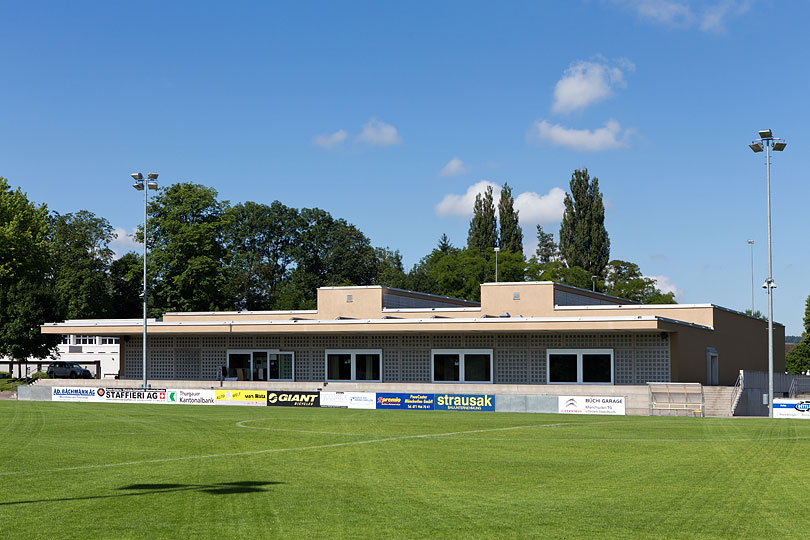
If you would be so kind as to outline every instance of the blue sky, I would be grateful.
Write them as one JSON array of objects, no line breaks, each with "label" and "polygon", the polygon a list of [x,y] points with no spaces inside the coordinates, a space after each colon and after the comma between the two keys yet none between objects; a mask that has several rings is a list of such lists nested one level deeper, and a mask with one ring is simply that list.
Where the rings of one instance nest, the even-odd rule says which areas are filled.
[{"label": "blue sky", "polygon": [[754,240],[755,308],[766,312],[767,242],[765,158],[747,148],[759,129],[770,128],[789,144],[772,158],[775,317],[792,335],[801,333],[805,299],[810,294],[807,203],[810,187],[802,158],[808,145],[810,69],[810,2],[645,0],[561,2],[266,3],[150,2],[2,2],[3,46],[0,50],[0,174],[54,211],[65,213],[85,209],[107,218],[122,234],[115,248],[122,252],[133,246],[128,236],[142,220],[142,196],[131,188],[130,171],[159,171],[162,186],[185,180],[213,187],[229,202],[278,200],[292,207],[319,207],[358,226],[375,244],[401,250],[408,268],[431,250],[444,232],[456,246],[464,246],[475,192],[507,181],[517,196],[528,254],[533,251],[535,223],[556,234],[572,170],[586,166],[605,194],[612,258],[634,261],[682,303],[713,303],[739,310],[751,308],[750,238]]}]

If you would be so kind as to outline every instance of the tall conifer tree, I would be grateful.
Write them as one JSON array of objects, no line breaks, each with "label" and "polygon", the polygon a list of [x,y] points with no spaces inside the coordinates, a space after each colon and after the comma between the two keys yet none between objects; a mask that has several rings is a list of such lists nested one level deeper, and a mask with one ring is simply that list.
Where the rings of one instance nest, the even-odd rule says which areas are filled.
[{"label": "tall conifer tree", "polygon": [[590,179],[587,168],[580,170],[575,170],[570,181],[570,193],[566,194],[564,202],[565,206],[559,237],[560,254],[569,267],[577,266],[581,267],[591,274],[604,278],[610,254],[610,240],[604,224],[605,210],[597,178]]},{"label": "tall conifer tree", "polygon": [[506,182],[501,190],[498,207],[500,231],[499,245],[502,250],[514,253],[523,253],[523,234],[519,222],[518,211],[514,209],[514,199],[512,195],[512,190]]},{"label": "tall conifer tree", "polygon": [[468,235],[468,248],[486,252],[497,246],[497,227],[492,187],[489,185],[483,195],[479,193],[476,197],[473,216],[470,225]]}]

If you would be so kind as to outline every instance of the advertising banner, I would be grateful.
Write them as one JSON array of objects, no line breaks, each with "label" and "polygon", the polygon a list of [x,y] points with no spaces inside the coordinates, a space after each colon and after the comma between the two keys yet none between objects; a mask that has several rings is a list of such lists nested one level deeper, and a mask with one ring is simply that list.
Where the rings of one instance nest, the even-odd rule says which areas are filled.
[{"label": "advertising banner", "polygon": [[168,389],[166,403],[173,404],[213,405],[216,403],[216,394],[214,390],[210,390]]},{"label": "advertising banner", "polygon": [[433,410],[435,402],[435,394],[430,394],[392,393],[376,393],[376,409],[402,409],[425,410]]},{"label": "advertising banner", "polygon": [[267,405],[267,391],[261,390],[215,390],[215,405],[231,405],[254,406],[263,406]]},{"label": "advertising banner", "polygon": [[441,394],[440,394],[436,394],[434,410],[477,411],[494,411],[495,396],[490,394],[480,395]]},{"label": "advertising banner", "polygon": [[96,389],[97,401],[120,403],[147,403],[166,404],[166,389],[149,389],[145,390],[141,388],[112,388],[100,388]]},{"label": "advertising banner", "polygon": [[52,387],[52,401],[99,401],[97,392],[98,388],[74,387]]},{"label": "advertising banner", "polygon": [[625,398],[622,396],[604,397],[590,396],[558,396],[558,412],[562,414],[584,414],[607,415],[625,415]]},{"label": "advertising banner", "polygon": [[353,409],[376,409],[376,393],[362,392],[347,392],[346,394],[348,398],[348,408]]},{"label": "advertising banner", "polygon": [[320,407],[329,408],[348,408],[348,403],[349,401],[347,393],[343,392],[320,392]]},{"label": "advertising banner", "polygon": [[773,401],[773,418],[810,418],[810,401],[804,400],[775,398]]},{"label": "advertising banner", "polygon": [[305,392],[297,391],[283,392],[285,391],[267,391],[266,404],[270,406],[301,407],[320,407],[320,393],[316,391]]}]

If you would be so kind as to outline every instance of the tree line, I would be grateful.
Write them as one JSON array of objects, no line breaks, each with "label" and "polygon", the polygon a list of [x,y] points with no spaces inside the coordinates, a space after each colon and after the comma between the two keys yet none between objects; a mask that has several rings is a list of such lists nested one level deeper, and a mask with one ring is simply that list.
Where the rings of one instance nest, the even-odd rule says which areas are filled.
[{"label": "tree line", "polygon": [[[523,233],[510,186],[503,185],[496,210],[492,187],[476,198],[465,247],[454,247],[443,234],[434,249],[406,272],[399,250],[372,246],[368,237],[353,225],[318,208],[291,208],[276,200],[271,203],[247,202],[235,204],[219,199],[216,189],[192,183],[178,183],[160,189],[147,206],[149,216],[147,274],[149,317],[160,317],[165,312],[315,309],[318,286],[381,285],[473,300],[480,300],[480,284],[495,280],[495,247],[499,248],[497,267],[499,281],[551,280],[647,303],[674,303],[673,293],[662,293],[634,262],[609,259],[610,243],[604,224],[605,211],[598,183],[585,169],[573,171],[557,242],[539,224],[536,229],[538,248],[528,260],[523,254]],[[18,359],[47,356],[55,347],[57,337],[41,335],[38,328],[43,322],[82,318],[134,318],[142,316],[143,258],[133,251],[116,259],[110,245],[116,236],[108,220],[85,210],[64,214],[49,212],[45,204],[36,204],[0,176],[0,355]],[[139,228],[135,240],[143,243],[143,229]]]}]

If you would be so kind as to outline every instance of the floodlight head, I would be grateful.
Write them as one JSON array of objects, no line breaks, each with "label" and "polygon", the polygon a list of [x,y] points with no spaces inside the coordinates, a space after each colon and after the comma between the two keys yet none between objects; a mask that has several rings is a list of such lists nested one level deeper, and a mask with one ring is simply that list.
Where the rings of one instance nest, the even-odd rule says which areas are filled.
[{"label": "floodlight head", "polygon": [[494,247],[494,251],[496,252],[500,252],[500,247]]},{"label": "floodlight head", "polygon": [[130,176],[135,180],[143,180],[143,175],[139,172],[135,173],[131,173]]},{"label": "floodlight head", "polygon": [[762,143],[760,142],[752,142],[749,146],[752,150],[753,152],[758,153],[764,151],[764,147]]},{"label": "floodlight head", "polygon": [[748,240],[748,242],[747,240],[748,244],[753,245],[755,243],[754,240]]},{"label": "floodlight head", "polygon": [[155,181],[148,181],[147,184],[148,188],[152,190],[157,190],[158,186],[158,183]]},{"label": "floodlight head", "polygon": [[136,190],[141,191],[145,188],[144,187],[143,182],[136,182],[132,185]]},{"label": "floodlight head", "polygon": [[759,130],[758,133],[760,137],[761,138],[765,139],[770,138],[772,138],[772,130],[768,129],[764,129],[766,130]]},{"label": "floodlight head", "polygon": [[149,180],[157,180],[159,173],[154,172],[150,172],[147,176]]},{"label": "floodlight head", "polygon": [[778,140],[780,141],[774,141],[772,146],[774,151],[782,151],[784,150],[786,146],[786,142],[782,140]]}]

